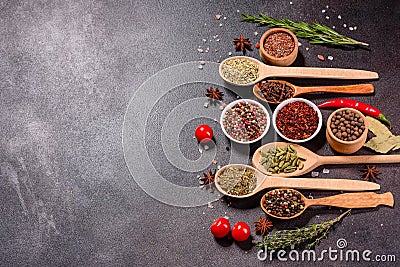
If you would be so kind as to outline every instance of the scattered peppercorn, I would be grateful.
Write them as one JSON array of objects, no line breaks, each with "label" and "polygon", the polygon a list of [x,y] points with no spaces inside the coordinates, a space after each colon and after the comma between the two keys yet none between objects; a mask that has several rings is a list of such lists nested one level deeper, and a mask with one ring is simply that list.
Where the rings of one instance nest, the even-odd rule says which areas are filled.
[{"label": "scattered peppercorn", "polygon": [[301,194],[295,190],[291,189],[276,189],[266,193],[263,199],[263,205],[268,214],[278,217],[290,217],[295,215],[305,209],[305,204]]},{"label": "scattered peppercorn", "polygon": [[276,125],[279,131],[286,137],[293,140],[299,140],[306,139],[313,135],[318,128],[319,120],[317,112],[313,107],[302,101],[295,101],[286,104],[282,109],[280,109],[276,117]]},{"label": "scattered peppercorn", "polygon": [[337,111],[331,119],[330,127],[334,136],[341,140],[346,141],[353,141],[359,138],[363,133],[365,129],[364,119],[359,115],[350,110],[345,110],[341,111]]}]

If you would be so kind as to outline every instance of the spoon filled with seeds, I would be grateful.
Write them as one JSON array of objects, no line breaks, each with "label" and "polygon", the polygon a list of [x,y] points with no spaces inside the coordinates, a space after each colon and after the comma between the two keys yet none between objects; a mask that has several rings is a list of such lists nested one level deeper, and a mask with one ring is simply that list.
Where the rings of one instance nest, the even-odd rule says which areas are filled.
[{"label": "spoon filled with seeds", "polygon": [[309,199],[296,190],[292,189],[274,189],[274,190],[267,192],[262,198],[260,202],[261,207],[265,213],[272,217],[280,219],[292,219],[300,216],[309,206],[332,206],[342,208],[373,208],[379,205],[384,205],[392,207],[394,206],[394,199],[392,193],[388,192],[381,194],[371,192],[351,193],[347,193],[326,197],[314,199]]},{"label": "spoon filled with seeds", "polygon": [[303,94],[319,92],[341,93],[346,94],[370,94],[374,92],[374,86],[371,84],[345,85],[346,86],[324,86],[304,87],[296,86],[288,82],[281,80],[264,80],[254,85],[253,90],[254,95],[259,99],[268,103],[274,104],[278,104],[287,99],[296,97]]},{"label": "spoon filled with seeds", "polygon": [[389,163],[400,163],[400,155],[371,155],[339,156],[320,156],[306,148],[297,144],[293,144],[284,142],[272,142],[262,146],[256,150],[253,156],[252,161],[253,166],[263,173],[270,176],[289,177],[299,176],[305,174],[322,165],[337,164],[366,164]]},{"label": "spoon filled with seeds", "polygon": [[282,67],[265,65],[265,64],[253,58],[244,56],[237,56],[228,58],[221,62],[219,69],[220,76],[228,83],[239,86],[246,86],[253,85],[263,80],[268,77],[282,77],[305,78],[318,78],[341,79],[378,79],[378,73],[364,70],[349,69],[331,68],[296,67]]},{"label": "spoon filled with seeds", "polygon": [[308,178],[298,178],[294,179],[290,178],[272,177],[266,175],[254,168],[250,166],[242,164],[230,164],[219,169],[215,176],[215,185],[218,190],[225,195],[237,198],[245,198],[250,197],[267,188],[290,188],[305,189],[326,190],[349,191],[360,191],[379,190],[381,185],[375,183],[364,181],[359,181],[344,179],[330,179]]}]

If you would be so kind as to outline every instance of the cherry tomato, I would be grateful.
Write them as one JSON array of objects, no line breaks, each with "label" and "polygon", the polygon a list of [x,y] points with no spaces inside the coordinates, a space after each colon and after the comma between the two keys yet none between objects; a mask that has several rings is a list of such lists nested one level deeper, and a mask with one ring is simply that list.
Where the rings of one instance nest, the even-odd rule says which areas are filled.
[{"label": "cherry tomato", "polygon": [[234,226],[232,230],[232,236],[234,240],[239,242],[244,241],[248,239],[251,233],[250,227],[244,222],[237,222]]},{"label": "cherry tomato", "polygon": [[229,234],[230,229],[230,225],[229,221],[225,218],[217,218],[213,223],[210,228],[212,233],[216,238],[220,238],[224,237]]},{"label": "cherry tomato", "polygon": [[199,142],[208,142],[212,139],[213,135],[213,131],[212,131],[211,127],[205,124],[202,124],[197,127],[195,131],[195,136]]}]

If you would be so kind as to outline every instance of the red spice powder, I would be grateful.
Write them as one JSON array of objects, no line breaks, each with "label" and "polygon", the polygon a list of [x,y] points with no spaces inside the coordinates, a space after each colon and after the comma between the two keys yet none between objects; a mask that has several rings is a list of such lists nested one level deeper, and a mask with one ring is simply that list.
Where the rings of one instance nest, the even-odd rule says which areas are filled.
[{"label": "red spice powder", "polygon": [[301,101],[294,101],[296,102],[291,102],[284,106],[278,113],[276,119],[276,123],[277,127],[282,134],[288,138],[294,140],[300,140],[309,138],[316,130],[318,126],[319,120],[317,112],[310,106],[306,103]]}]

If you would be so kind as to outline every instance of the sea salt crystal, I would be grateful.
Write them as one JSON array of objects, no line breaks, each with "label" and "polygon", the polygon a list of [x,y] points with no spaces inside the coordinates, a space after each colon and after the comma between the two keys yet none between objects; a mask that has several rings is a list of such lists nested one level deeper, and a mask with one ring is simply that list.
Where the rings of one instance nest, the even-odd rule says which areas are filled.
[{"label": "sea salt crystal", "polygon": [[343,24],[343,28],[344,26],[346,29],[347,25],[348,24]]},{"label": "sea salt crystal", "polygon": [[208,204],[208,208],[214,208],[213,204],[210,202]]},{"label": "sea salt crystal", "polygon": [[353,31],[354,28],[353,27],[349,27],[349,30],[352,31]]},{"label": "sea salt crystal", "polygon": [[311,171],[311,176],[314,177],[315,177],[319,176],[319,172],[317,172],[313,171],[312,173]]},{"label": "sea salt crystal", "polygon": [[219,35],[214,35],[213,38],[215,39],[219,37]]},{"label": "sea salt crystal", "polygon": [[216,39],[216,42],[219,42],[220,40],[221,39]]},{"label": "sea salt crystal", "polygon": [[221,165],[219,165],[218,164],[217,169],[221,169]]},{"label": "sea salt crystal", "polygon": [[215,164],[218,162],[214,159],[213,161],[212,159],[212,163]]},{"label": "sea salt crystal", "polygon": [[338,17],[338,19],[342,19],[341,15],[338,15],[337,19]]},{"label": "sea salt crystal", "polygon": [[329,5],[326,5],[327,10],[329,7]]},{"label": "sea salt crystal", "polygon": [[298,42],[298,45],[299,47],[303,45],[302,44],[301,42]]},{"label": "sea salt crystal", "polygon": [[289,2],[290,5],[294,4],[292,3],[294,2]]},{"label": "sea salt crystal", "polygon": [[223,15],[218,14],[215,16],[218,21],[222,16]]},{"label": "sea salt crystal", "polygon": [[329,61],[330,59],[332,61],[334,59],[333,56],[329,56],[327,57]]},{"label": "sea salt crystal", "polygon": [[[322,172],[325,174],[329,174],[330,170],[329,172],[329,169],[324,168]],[[329,58],[329,57],[328,56],[328,58]]]},{"label": "sea salt crystal", "polygon": [[352,27],[354,28],[355,31],[357,28],[357,26]]},{"label": "sea salt crystal", "polygon": [[203,42],[207,42],[207,40],[206,39],[202,39]]},{"label": "sea salt crystal", "polygon": [[222,18],[225,20],[228,18],[226,17]]},{"label": "sea salt crystal", "polygon": [[306,47],[306,51],[310,50],[308,49],[310,48]]},{"label": "sea salt crystal", "polygon": [[206,108],[208,108],[209,103],[208,102],[204,103],[203,107],[204,106]]},{"label": "sea salt crystal", "polygon": [[231,56],[232,54],[232,52],[229,52],[228,55]]},{"label": "sea salt crystal", "polygon": [[204,66],[200,65],[199,64],[198,69],[202,70],[204,68],[202,67]]},{"label": "sea salt crystal", "polygon": [[200,53],[203,53],[205,51],[203,49],[199,48],[196,50]]},{"label": "sea salt crystal", "polygon": [[258,32],[254,32],[254,35],[257,36],[258,34]]},{"label": "sea salt crystal", "polygon": [[205,61],[200,61],[201,66],[202,65],[205,65]]},{"label": "sea salt crystal", "polygon": [[311,195],[311,192],[308,197],[308,198],[313,199],[315,198]]},{"label": "sea salt crystal", "polygon": [[381,228],[383,225],[384,224],[380,224]]},{"label": "sea salt crystal", "polygon": [[205,213],[203,210],[202,214],[204,215]]},{"label": "sea salt crystal", "polygon": [[237,14],[238,13],[241,11],[237,10]]},{"label": "sea salt crystal", "polygon": [[334,29],[337,27],[333,26],[331,27]]},{"label": "sea salt crystal", "polygon": [[221,23],[220,22],[219,27],[222,27],[224,25]]},{"label": "sea salt crystal", "polygon": [[228,220],[230,218],[228,216],[224,216],[224,218]]},{"label": "sea salt crystal", "polygon": [[328,16],[326,16],[326,19],[329,20],[331,18]]},{"label": "sea salt crystal", "polygon": [[327,11],[325,10],[320,11],[323,13],[324,13]]},{"label": "sea salt crystal", "polygon": [[206,152],[209,148],[209,146],[205,145],[204,148],[204,149]]}]

